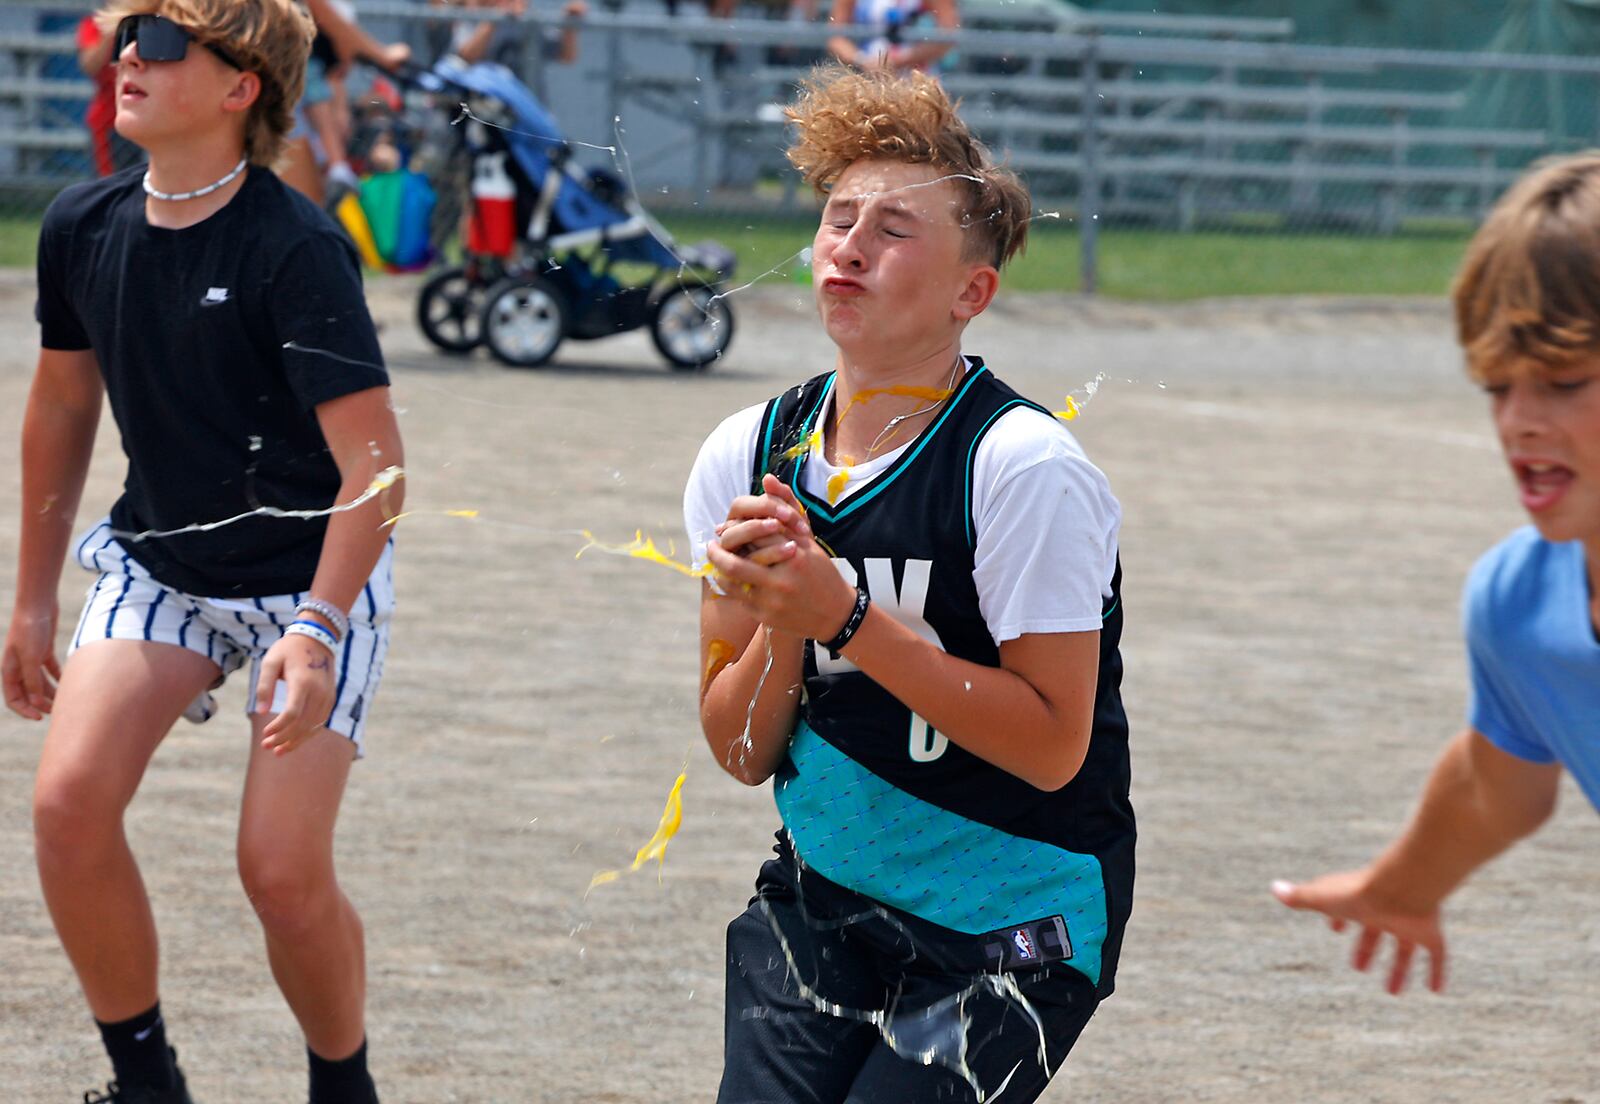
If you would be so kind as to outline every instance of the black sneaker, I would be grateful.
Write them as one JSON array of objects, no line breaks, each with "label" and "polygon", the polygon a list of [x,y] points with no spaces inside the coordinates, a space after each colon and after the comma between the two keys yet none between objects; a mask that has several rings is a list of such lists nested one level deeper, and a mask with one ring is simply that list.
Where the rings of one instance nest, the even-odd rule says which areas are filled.
[{"label": "black sneaker", "polygon": [[195,1104],[187,1091],[184,1077],[177,1063],[175,1049],[170,1051],[175,1082],[171,1088],[134,1087],[122,1088],[114,1081],[108,1084],[105,1090],[91,1090],[84,1093],[83,1104]]}]

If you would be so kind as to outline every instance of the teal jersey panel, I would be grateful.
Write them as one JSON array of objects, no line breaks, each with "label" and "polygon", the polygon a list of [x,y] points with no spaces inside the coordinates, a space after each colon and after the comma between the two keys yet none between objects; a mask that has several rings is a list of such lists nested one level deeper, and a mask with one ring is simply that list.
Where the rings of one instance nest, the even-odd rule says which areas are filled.
[{"label": "teal jersey panel", "polygon": [[802,722],[791,743],[789,766],[773,789],[779,812],[801,859],[822,876],[850,890],[949,929],[975,936],[1058,914],[1065,921],[1074,953],[1068,963],[1099,984],[1102,948],[1108,929],[1105,888],[1099,859],[1038,841],[1019,837],[959,815],[908,794],[857,763]]}]

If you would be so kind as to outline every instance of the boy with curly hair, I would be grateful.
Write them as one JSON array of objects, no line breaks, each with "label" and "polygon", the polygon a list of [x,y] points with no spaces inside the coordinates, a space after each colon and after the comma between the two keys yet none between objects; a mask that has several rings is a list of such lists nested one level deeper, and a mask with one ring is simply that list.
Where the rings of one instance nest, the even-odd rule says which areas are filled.
[{"label": "boy with curly hair", "polygon": [[1481,558],[1464,586],[1463,613],[1471,692],[1465,727],[1444,749],[1424,787],[1420,805],[1398,837],[1366,867],[1272,888],[1284,905],[1325,914],[1334,930],[1358,926],[1354,965],[1367,970],[1386,940],[1395,944],[1385,986],[1397,995],[1405,986],[1418,949],[1427,951],[1429,988],[1442,990],[1447,973],[1442,904],[1474,871],[1540,827],[1554,811],[1562,768],[1569,770],[1590,802],[1600,809],[1600,741],[1595,740],[1600,708],[1600,152],[1553,160],[1528,174],[1505,195],[1471,243],[1453,290],[1458,335],[1470,377],[1486,391],[1497,436],[1531,524],[1511,534]]},{"label": "boy with curly hair", "polygon": [[[404,462],[387,380],[353,250],[330,219],[273,175],[302,87],[313,26],[295,0],[114,0],[100,18],[115,42],[118,132],[147,151],[150,165],[64,190],[44,218],[37,263],[41,351],[24,418],[21,529],[16,600],[0,663],[7,706],[25,718],[49,721],[33,795],[36,854],[47,907],[99,1027],[117,1079],[100,1099],[132,1104],[181,1104],[190,1098],[166,1037],[158,995],[156,928],[139,870],[126,840],[122,818],[157,747],[180,715],[203,722],[215,707],[209,693],[235,668],[250,666],[251,740],[237,842],[240,875],[263,928],[271,970],[308,1042],[312,1104],[369,1104],[377,1099],[365,1062],[363,926],[333,873],[334,822],[383,667],[392,601],[388,517],[400,509],[400,486],[374,497]],[[129,470],[108,517],[71,539],[104,396],[109,398]],[[58,581],[68,550],[95,578],[63,668],[55,660]],[[263,508],[300,514],[289,521],[265,516]]]},{"label": "boy with curly hair", "polygon": [[789,156],[825,200],[812,259],[817,311],[837,351],[834,368],[723,421],[703,445],[687,485],[684,515],[697,554],[716,569],[701,594],[702,726],[717,761],[746,785],[772,780],[783,827],[748,910],[729,925],[722,1104],[828,1104],[1038,1097],[1111,987],[1132,893],[1134,837],[1125,717],[1120,699],[1119,503],[1063,423],[1001,383],[981,358],[962,351],[962,332],[995,298],[1001,267],[1024,245],[1031,202],[1016,176],[994,164],[931,77],[823,70],[789,111],[800,135]]}]

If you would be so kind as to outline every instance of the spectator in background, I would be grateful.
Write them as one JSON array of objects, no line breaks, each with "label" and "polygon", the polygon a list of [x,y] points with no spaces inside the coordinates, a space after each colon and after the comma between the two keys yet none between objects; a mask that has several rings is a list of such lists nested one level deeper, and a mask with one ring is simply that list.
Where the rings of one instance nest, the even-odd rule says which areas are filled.
[{"label": "spectator in background", "polygon": [[[785,18],[789,23],[810,24],[817,20],[820,10],[820,0],[754,0],[754,5],[769,19]],[[823,59],[805,46],[775,45],[767,48],[767,62],[774,65],[797,64]],[[741,0],[707,0],[707,13],[711,18],[731,19],[736,17]],[[736,60],[736,49],[730,42],[717,47],[713,60],[721,70]],[[676,0],[668,0],[669,13],[676,14]]]},{"label": "spectator in background", "polygon": [[[521,69],[530,27],[518,19],[527,12],[527,0],[465,0],[464,4],[449,0],[430,0],[433,6],[499,11],[510,17],[498,20],[464,19],[429,25],[430,51],[435,58],[454,56],[469,64],[488,62],[503,64],[515,71]],[[545,58],[565,65],[576,62],[578,54],[578,33],[576,22],[587,16],[587,0],[567,0],[562,10],[568,21],[559,28],[543,26]]]},{"label": "spectator in background", "polygon": [[872,39],[859,45],[842,34],[830,40],[829,49],[840,62],[864,70],[885,69],[900,73],[934,70],[953,47],[950,43],[928,42],[905,43],[900,41],[902,29],[929,21],[940,29],[955,30],[961,25],[955,0],[836,0],[829,19],[832,26],[842,29],[854,24],[869,25],[878,31]]},{"label": "spectator in background", "polygon": [[143,151],[116,133],[114,126],[116,116],[114,40],[103,33],[95,16],[83,17],[77,28],[77,59],[81,71],[95,82],[95,91],[86,112],[85,123],[91,135],[96,173],[102,177],[143,162]]},{"label": "spectator in background", "polygon": [[[330,183],[336,190],[348,191],[359,187],[359,180],[347,161],[347,143],[349,135],[348,98],[341,97],[343,77],[352,61],[362,60],[389,71],[411,60],[411,48],[404,43],[381,44],[358,25],[353,8],[336,0],[303,0],[318,28],[318,38],[307,66],[305,91],[297,114],[297,122],[279,175],[290,185],[320,205],[327,202]],[[347,105],[341,118],[340,102]]]}]

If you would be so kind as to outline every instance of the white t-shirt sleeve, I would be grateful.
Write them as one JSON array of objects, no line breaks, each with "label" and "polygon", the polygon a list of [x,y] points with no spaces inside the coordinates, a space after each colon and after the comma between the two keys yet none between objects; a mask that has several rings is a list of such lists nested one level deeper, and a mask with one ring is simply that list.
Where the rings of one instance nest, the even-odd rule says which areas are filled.
[{"label": "white t-shirt sleeve", "polygon": [[1003,415],[980,442],[974,461],[972,510],[975,527],[975,579],[982,615],[997,645],[1025,634],[1092,631],[1101,627],[1103,599],[1109,595],[1116,562],[1121,509],[1104,474],[1089,461],[1077,441],[1060,421],[1031,408],[1019,408]]},{"label": "white t-shirt sleeve", "polygon": [[714,536],[716,526],[723,522],[734,499],[749,492],[761,417],[766,407],[764,403],[742,410],[726,418],[706,439],[691,470],[684,494],[684,517],[692,561],[696,567],[706,563],[706,546]]}]

